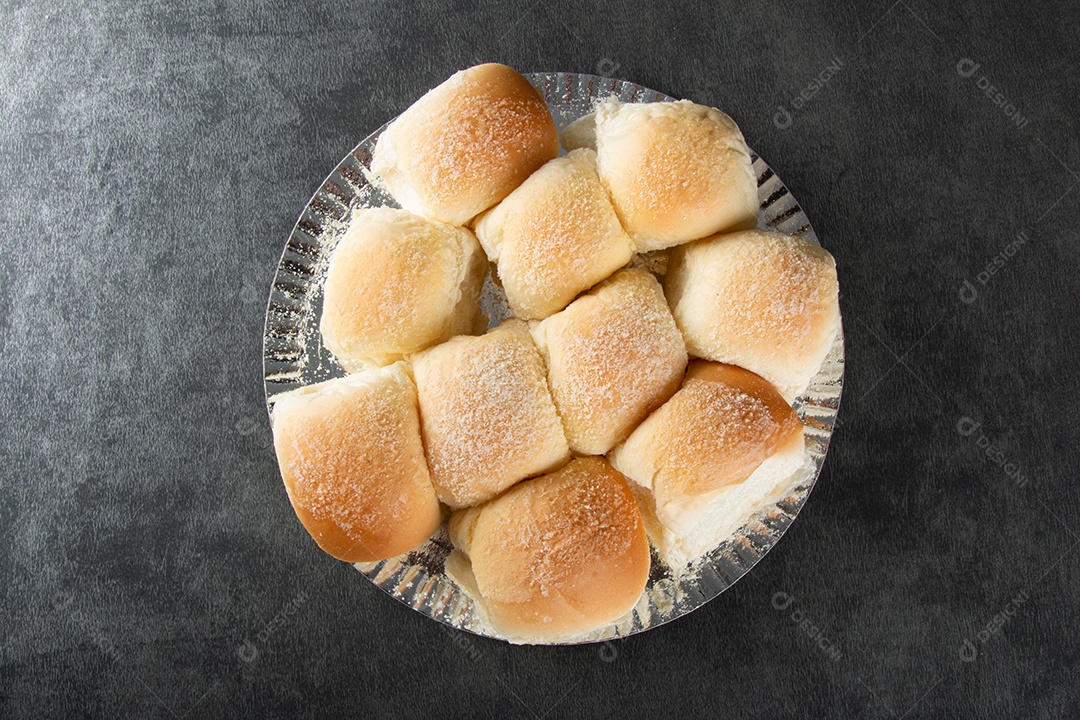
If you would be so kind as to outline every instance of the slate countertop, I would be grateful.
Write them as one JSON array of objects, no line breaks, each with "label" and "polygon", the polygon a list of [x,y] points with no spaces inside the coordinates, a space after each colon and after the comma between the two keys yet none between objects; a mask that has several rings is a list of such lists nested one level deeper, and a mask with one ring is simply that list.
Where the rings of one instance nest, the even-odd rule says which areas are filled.
[{"label": "slate countertop", "polygon": [[[9,717],[608,717],[1064,717],[1080,715],[1076,675],[1080,550],[1076,360],[1080,337],[1080,144],[1077,123],[1080,6],[1074,3],[784,2],[745,7],[695,0],[668,10],[646,2],[385,3],[60,2],[0,6],[0,193],[5,239],[0,271],[0,579],[0,716]],[[753,572],[706,607],[669,625],[607,646],[519,648],[449,631],[388,598],[347,566],[318,553],[292,514],[278,476],[262,396],[260,330],[276,260],[298,213],[325,175],[355,143],[456,69],[492,59],[529,71],[562,70],[610,75],[727,110],[792,190],[839,264],[846,337],[846,387],[840,422],[820,483],[789,533]]]}]

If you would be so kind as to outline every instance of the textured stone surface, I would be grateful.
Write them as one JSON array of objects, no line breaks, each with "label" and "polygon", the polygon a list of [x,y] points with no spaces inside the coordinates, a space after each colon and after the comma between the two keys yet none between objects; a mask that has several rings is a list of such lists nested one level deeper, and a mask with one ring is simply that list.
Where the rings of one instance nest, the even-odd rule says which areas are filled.
[{"label": "textured stone surface", "polygon": [[[923,0],[765,3],[746,10],[695,0],[675,12],[640,0],[587,5],[567,2],[268,3],[4,3],[0,12],[0,201],[5,253],[0,265],[0,582],[0,716],[199,717],[368,715],[523,717],[665,715],[927,717],[1066,716],[1080,713],[1076,684],[1080,433],[1074,420],[1080,293],[1079,171],[1077,4],[964,3],[948,8]],[[676,623],[606,647],[516,648],[448,631],[384,596],[348,567],[320,554],[291,514],[273,457],[261,393],[260,342],[264,305],[276,260],[300,208],[332,167],[359,139],[460,66],[497,59],[522,68],[612,74],[727,110],[799,198],[839,265],[847,340],[847,383],[840,424],[820,485],[788,535],[755,571],[714,602]]]}]

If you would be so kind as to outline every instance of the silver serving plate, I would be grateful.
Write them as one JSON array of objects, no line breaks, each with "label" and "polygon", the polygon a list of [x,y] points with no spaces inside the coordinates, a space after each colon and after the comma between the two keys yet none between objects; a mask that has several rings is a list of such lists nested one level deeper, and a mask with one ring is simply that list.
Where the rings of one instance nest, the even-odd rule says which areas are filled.
[{"label": "silver serving plate", "polygon": [[[268,410],[277,394],[346,374],[323,345],[318,326],[329,254],[357,210],[377,206],[398,206],[391,196],[379,188],[369,170],[373,149],[386,124],[359,143],[330,174],[304,208],[283,250],[269,298],[264,330],[264,381]],[[780,539],[802,507],[820,474],[836,419],[843,385],[844,351],[842,330],[838,330],[832,349],[807,392],[796,400],[795,408],[804,425],[807,453],[811,463],[793,477],[782,499],[764,507],[731,538],[687,572],[675,575],[653,554],[652,568],[645,592],[631,613],[575,642],[594,642],[632,635],[669,622],[704,605],[744,576]],[[375,563],[358,563],[355,567],[375,585],[418,612],[451,627],[505,640],[483,620],[474,603],[445,573],[444,561],[452,548],[444,525],[425,545],[406,555]],[[560,129],[591,111],[596,100],[613,95],[626,102],[674,101],[671,97],[627,81],[573,73],[533,73],[526,76],[544,97]],[[761,205],[758,225],[819,242],[807,216],[776,174],[759,156],[752,154]],[[503,294],[488,278],[481,298],[493,325],[511,315]]]}]

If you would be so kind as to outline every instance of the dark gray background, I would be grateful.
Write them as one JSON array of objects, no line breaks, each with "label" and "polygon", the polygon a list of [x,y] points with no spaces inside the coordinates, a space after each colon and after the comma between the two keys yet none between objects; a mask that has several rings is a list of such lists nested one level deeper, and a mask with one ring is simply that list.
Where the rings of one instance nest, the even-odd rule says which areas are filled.
[{"label": "dark gray background", "polygon": [[[664,716],[1056,717],[1077,715],[1078,458],[1076,346],[1080,340],[1076,97],[1080,94],[1077,3],[776,2],[748,9],[696,0],[675,11],[646,2],[358,3],[99,3],[4,3],[0,12],[0,196],[2,200],[0,435],[1,716],[185,717],[382,715],[499,717]],[[605,647],[519,648],[447,631],[378,591],[349,567],[320,553],[294,518],[278,476],[263,405],[260,358],[263,312],[276,261],[297,214],[323,178],[356,142],[458,68],[491,59],[522,69],[602,72],[727,110],[797,196],[839,264],[847,342],[847,382],[840,423],[819,487],[786,537],[748,577],[704,608],[668,626]]]}]

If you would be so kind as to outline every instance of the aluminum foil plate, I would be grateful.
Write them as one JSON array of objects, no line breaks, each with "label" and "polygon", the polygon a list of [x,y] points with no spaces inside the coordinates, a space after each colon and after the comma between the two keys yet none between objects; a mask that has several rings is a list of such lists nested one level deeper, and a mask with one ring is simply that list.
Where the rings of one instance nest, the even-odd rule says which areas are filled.
[{"label": "aluminum foil plate", "polygon": [[[329,254],[357,210],[377,206],[398,207],[393,198],[378,188],[368,170],[376,141],[386,124],[360,142],[334,169],[304,208],[285,245],[269,297],[264,329],[264,383],[269,411],[277,394],[346,374],[322,345],[318,325]],[[674,576],[654,555],[647,588],[635,607],[625,617],[576,641],[597,642],[635,634],[658,626],[697,609],[739,580],[778,542],[804,504],[821,471],[837,415],[842,391],[844,363],[843,333],[839,330],[829,355],[806,393],[794,405],[804,424],[807,453],[806,466],[793,477],[779,501],[763,506],[735,535],[688,571]],[[375,585],[409,607],[449,627],[505,640],[483,620],[474,603],[445,573],[444,561],[451,549],[445,525],[423,546],[407,555],[376,563],[358,563],[355,567]],[[553,72],[526,75],[547,102],[560,129],[591,111],[596,100],[613,95],[626,102],[671,101],[675,99],[631,82],[591,75]],[[761,206],[758,225],[819,242],[806,214],[772,169],[753,153]],[[493,326],[510,314],[504,295],[488,278],[482,300]]]}]

